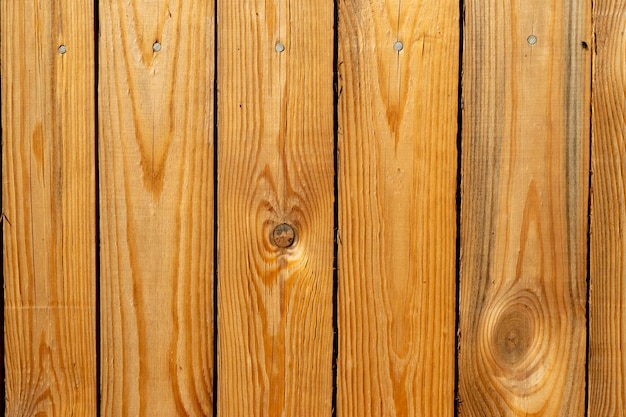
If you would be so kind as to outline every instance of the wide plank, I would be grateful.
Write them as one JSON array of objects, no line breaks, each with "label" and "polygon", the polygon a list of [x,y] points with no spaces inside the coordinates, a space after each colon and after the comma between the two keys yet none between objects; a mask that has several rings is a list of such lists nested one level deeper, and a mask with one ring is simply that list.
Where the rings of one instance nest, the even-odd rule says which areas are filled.
[{"label": "wide plank", "polygon": [[97,405],[96,358],[96,237],[94,24],[93,3],[76,0],[39,1],[33,0],[1,0],[0,5],[0,47],[2,106],[2,200],[4,311],[4,363],[6,375],[6,416],[65,416],[90,417],[95,415]]},{"label": "wide plank", "polygon": [[626,177],[624,173],[626,157],[626,40],[623,36],[626,23],[626,2],[613,0],[596,0],[594,4],[594,25],[595,43],[588,46],[594,49],[593,76],[592,201],[592,221],[590,270],[589,371],[589,417],[626,416],[626,351],[623,347],[626,342],[626,245],[623,240],[623,228],[626,223]]},{"label": "wide plank", "polygon": [[455,354],[455,294],[457,146],[458,81],[460,18],[458,1],[380,0],[371,2],[339,1],[338,102],[339,124],[338,139],[339,231],[338,246],[338,335],[337,416],[454,416]]},{"label": "wide plank", "polygon": [[[304,0],[294,3],[287,0],[249,1],[219,0],[218,5],[218,220],[218,413],[219,417],[260,416],[330,416],[332,404],[333,296],[333,9],[333,1]],[[276,227],[283,224],[294,232],[291,245],[285,232],[274,234]]]},{"label": "wide plank", "polygon": [[104,0],[100,4],[99,133],[101,258],[101,320],[102,416],[210,416],[213,411],[213,162],[214,9],[211,1],[173,0],[168,2]]},{"label": "wide plank", "polygon": [[588,215],[590,90],[590,50],[584,46],[591,44],[591,2],[561,0],[521,2],[479,1],[466,1],[465,38],[463,62],[462,189],[461,236],[459,373],[459,416],[583,416],[585,396],[586,331],[586,268]]}]

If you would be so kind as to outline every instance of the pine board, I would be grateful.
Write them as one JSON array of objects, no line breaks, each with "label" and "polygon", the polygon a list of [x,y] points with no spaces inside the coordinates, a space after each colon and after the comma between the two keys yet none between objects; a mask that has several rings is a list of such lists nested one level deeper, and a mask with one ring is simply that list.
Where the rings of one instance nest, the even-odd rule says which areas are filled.
[{"label": "pine board", "polygon": [[[96,265],[95,156],[94,43],[93,4],[89,2],[62,0],[51,2],[28,0],[2,0],[0,4],[2,96],[2,171],[4,318],[4,360],[6,383],[6,416],[93,416],[96,411],[96,303],[95,299]],[[66,54],[58,53],[59,45],[66,45]]]},{"label": "pine board", "polygon": [[387,0],[370,2],[339,1],[339,40],[338,73],[339,83],[338,180],[339,186],[338,291],[338,335],[337,416],[453,416],[454,410],[456,205],[458,80],[460,19],[458,2],[445,0],[440,2]]},{"label": "pine board", "polygon": [[594,2],[594,30],[595,36],[593,86],[592,217],[590,272],[589,385],[589,417],[626,416],[626,351],[622,348],[626,342],[626,293],[623,288],[626,282],[626,246],[622,239],[623,228],[626,221],[624,164],[626,156],[626,65],[626,41],[624,37],[624,26],[626,22],[626,3],[612,0],[599,0]]},{"label": "pine board", "polygon": [[[290,1],[237,1],[219,0],[218,5],[218,220],[218,416],[330,416],[332,404],[332,377],[333,215],[333,1],[304,0],[292,5]],[[295,229],[296,239],[291,247],[277,247],[271,237],[274,227],[286,222]],[[277,51],[277,42],[285,46],[282,52]]]},{"label": "pine board", "polygon": [[550,416],[583,416],[585,396],[586,330],[586,269],[588,214],[590,95],[590,49],[583,46],[592,44],[590,2],[557,0],[525,3],[480,2],[471,0],[466,3],[463,74],[462,182],[460,300],[459,416],[497,415],[502,416],[543,415]]},{"label": "pine board", "polygon": [[107,0],[100,2],[99,135],[101,259],[101,318],[102,416],[210,416],[213,409],[213,155],[214,11],[211,2],[181,0],[168,2]]}]

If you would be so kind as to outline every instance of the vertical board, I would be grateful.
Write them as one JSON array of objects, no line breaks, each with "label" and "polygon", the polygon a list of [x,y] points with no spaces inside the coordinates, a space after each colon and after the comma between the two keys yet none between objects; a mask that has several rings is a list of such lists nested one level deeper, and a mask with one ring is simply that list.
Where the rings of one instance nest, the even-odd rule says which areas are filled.
[{"label": "vertical board", "polygon": [[626,40],[623,35],[626,22],[626,3],[614,0],[596,0],[594,4],[594,20],[595,46],[593,90],[592,211],[591,256],[590,262],[589,395],[589,417],[614,416],[626,416],[626,351],[623,347],[626,342],[626,292],[623,288],[626,284],[626,247],[622,236],[626,218],[626,199],[624,165],[626,161],[626,63]]},{"label": "vertical board", "polygon": [[459,6],[457,1],[389,0],[371,2],[339,1],[339,53],[338,57],[339,105],[338,159],[339,167],[338,330],[339,334],[337,416],[452,416],[454,412],[456,193],[457,161],[456,143],[457,127],[459,40]]},{"label": "vertical board", "polygon": [[[218,377],[218,416],[329,416],[331,412],[332,386],[333,202],[333,1],[307,0],[292,3],[288,0],[266,1],[224,1],[218,1],[218,130],[220,139],[218,149]],[[295,242],[282,249],[272,237],[274,228],[285,222],[295,230]]]},{"label": "vertical board", "polygon": [[471,0],[466,3],[463,92],[460,319],[459,388],[460,414],[466,416],[499,415],[583,416],[585,395],[586,327],[585,319],[590,103],[590,52],[582,43],[591,44],[590,2],[561,0],[521,2],[479,1]]},{"label": "vertical board", "polygon": [[[95,313],[96,253],[94,25],[92,3],[76,0],[37,1],[32,0],[1,0],[0,5],[1,26],[2,120],[2,170],[4,314],[4,364],[6,368],[6,416],[93,416],[96,411],[97,392],[96,377],[96,332]],[[66,52],[62,55],[57,48],[65,44]]]},{"label": "vertical board", "polygon": [[100,33],[99,137],[101,213],[101,248],[102,416],[206,416],[212,414],[213,347],[213,139],[214,13],[212,2],[177,0],[167,2],[107,0],[100,2]]}]

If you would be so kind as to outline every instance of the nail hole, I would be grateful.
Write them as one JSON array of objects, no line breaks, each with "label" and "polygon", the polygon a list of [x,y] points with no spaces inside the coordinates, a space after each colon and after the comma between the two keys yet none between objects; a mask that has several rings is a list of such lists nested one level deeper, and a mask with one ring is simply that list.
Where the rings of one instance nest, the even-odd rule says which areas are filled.
[{"label": "nail hole", "polygon": [[403,49],[403,43],[400,41],[396,41],[393,46],[394,50],[398,52],[402,51]]},{"label": "nail hole", "polygon": [[158,52],[160,51],[162,47],[160,43],[158,42],[156,42],[154,43],[152,48],[154,52]]},{"label": "nail hole", "polygon": [[60,45],[58,48],[58,53],[61,54],[65,54],[67,51],[67,47],[64,45]]},{"label": "nail hole", "polygon": [[535,45],[537,42],[537,37],[534,35],[529,35],[527,39],[528,44],[533,45]]},{"label": "nail hole", "polygon": [[284,51],[285,49],[285,45],[283,43],[279,42],[277,42],[275,46],[275,50],[280,53]]}]

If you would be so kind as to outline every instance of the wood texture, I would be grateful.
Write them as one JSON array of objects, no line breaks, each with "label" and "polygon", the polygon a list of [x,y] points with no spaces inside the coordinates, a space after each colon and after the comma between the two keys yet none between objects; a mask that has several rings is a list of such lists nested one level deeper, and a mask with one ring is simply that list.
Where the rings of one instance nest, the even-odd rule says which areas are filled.
[{"label": "wood texture", "polygon": [[590,103],[590,50],[582,44],[591,44],[590,3],[581,1],[481,2],[467,1],[464,56],[463,101],[460,320],[459,388],[460,416],[583,416],[585,394],[585,325]]},{"label": "wood texture", "polygon": [[623,228],[626,223],[626,202],[624,166],[626,159],[626,40],[623,35],[626,22],[626,4],[620,1],[608,0],[594,1],[594,21],[595,45],[589,45],[595,49],[593,87],[592,212],[592,224],[590,270],[589,379],[589,417],[614,416],[626,416],[626,351],[622,348],[626,342],[626,293],[623,288],[626,283],[626,246],[622,239]]},{"label": "wood texture", "polygon": [[[339,1],[339,129],[338,136],[339,170],[338,330],[339,335],[337,416],[452,416],[454,412],[456,193],[457,163],[456,141],[457,129],[459,40],[459,6],[457,1],[370,1]],[[402,41],[402,50],[398,52],[393,45]]]},{"label": "wood texture", "polygon": [[[183,0],[166,2],[109,0],[100,2],[100,48],[99,125],[101,254],[102,416],[212,416],[213,353],[212,349],[213,321],[213,137],[214,13],[211,2]],[[156,41],[162,46],[158,52],[153,49]]]},{"label": "wood texture", "polygon": [[[218,123],[220,140],[218,150],[218,377],[218,416],[329,416],[331,412],[332,388],[333,200],[333,1],[253,1],[237,2],[224,0],[218,2]],[[286,222],[296,229],[296,241],[291,247],[280,249],[270,238],[274,227]],[[276,50],[277,42],[285,46],[283,53]]]},{"label": "wood texture", "polygon": [[[84,1],[60,0],[49,2],[29,0],[20,1],[2,0],[0,4],[2,96],[2,171],[4,315],[4,364],[6,368],[6,416],[94,416],[96,409],[95,243],[96,239],[95,196],[95,108],[93,3]],[[68,48],[65,55],[60,54],[57,49],[62,43]]]}]

